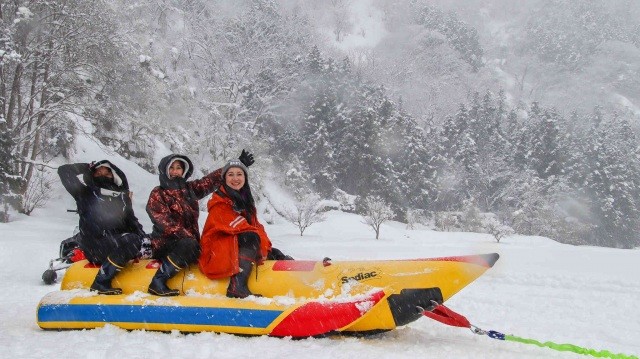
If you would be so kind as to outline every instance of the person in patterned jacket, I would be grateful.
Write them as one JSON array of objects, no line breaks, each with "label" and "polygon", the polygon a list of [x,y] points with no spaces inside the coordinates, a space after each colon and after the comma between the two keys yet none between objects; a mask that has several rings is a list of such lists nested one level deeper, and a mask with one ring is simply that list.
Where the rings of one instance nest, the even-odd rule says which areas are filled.
[{"label": "person in patterned jacket", "polygon": [[[148,214],[153,224],[151,239],[153,258],[160,260],[161,264],[149,285],[148,292],[160,296],[175,296],[180,294],[179,290],[167,288],[166,281],[175,275],[188,265],[197,261],[200,253],[200,247],[199,242],[200,236],[198,223],[199,211],[198,201],[210,194],[221,185],[221,169],[218,169],[198,180],[188,181],[193,172],[193,164],[187,156],[173,154],[163,158],[158,166],[160,186],[156,187],[151,191],[146,208]],[[249,166],[254,162],[253,155],[243,150],[239,159],[244,165]]]}]

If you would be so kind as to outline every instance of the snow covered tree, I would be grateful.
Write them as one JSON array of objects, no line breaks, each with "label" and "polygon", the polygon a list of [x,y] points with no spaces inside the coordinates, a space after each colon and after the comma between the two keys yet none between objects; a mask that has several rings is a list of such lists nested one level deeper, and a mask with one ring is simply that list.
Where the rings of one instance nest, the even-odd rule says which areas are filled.
[{"label": "snow covered tree", "polygon": [[[6,100],[6,106],[2,106],[2,116],[6,121],[7,130],[15,140],[12,152],[17,165],[15,173],[25,180],[19,192],[24,196],[36,172],[35,167],[39,162],[47,162],[54,156],[68,151],[76,123],[84,120],[97,125],[95,104],[110,93],[102,91],[114,69],[127,61],[113,61],[123,57],[120,33],[112,18],[113,13],[107,4],[72,0],[59,2],[39,1],[17,1],[2,5],[5,9],[6,16],[2,18],[3,45],[10,48],[10,52],[3,51],[0,91]],[[58,137],[49,138],[50,134]],[[87,126],[76,126],[83,129]]]},{"label": "snow covered tree", "polygon": [[3,117],[0,114],[0,222],[4,223],[9,221],[9,211],[10,207],[19,208],[21,198],[19,194],[19,189],[21,185],[20,177],[15,174],[15,157],[11,152],[14,147],[13,142]]},{"label": "snow covered tree", "polygon": [[371,196],[364,199],[363,208],[365,223],[371,227],[376,232],[376,239],[379,239],[380,229],[382,223],[393,218],[394,214],[390,206],[379,196]]},{"label": "snow covered tree", "polygon": [[535,56],[544,62],[551,63],[575,73],[586,68],[594,62],[597,54],[602,51],[607,42],[617,42],[634,46],[634,30],[637,25],[637,9],[636,4],[625,2],[615,2],[607,3],[595,0],[568,1],[556,0],[542,1],[539,6],[534,6],[528,17],[524,33],[522,47],[525,52]]},{"label": "snow covered tree", "polygon": [[424,225],[428,224],[428,223],[432,216],[432,212],[421,209],[407,208],[405,214],[406,224],[407,222],[406,228],[412,230],[416,228],[416,225],[420,224]]},{"label": "snow covered tree", "polygon": [[557,114],[548,111],[544,111],[539,119],[535,119],[535,130],[531,139],[531,146],[530,151],[531,155],[529,159],[531,165],[541,179],[559,175],[564,165],[562,154],[565,153],[558,125],[559,117]]},{"label": "snow covered tree", "polygon": [[311,74],[320,75],[324,73],[325,67],[325,61],[318,46],[313,46],[307,57],[306,65],[307,63],[307,68]]},{"label": "snow covered tree", "polygon": [[522,234],[533,235],[540,235],[553,237],[553,231],[554,213],[553,208],[552,193],[547,182],[537,177],[533,171],[529,170],[521,172],[514,176],[505,191],[509,200],[509,211],[507,215],[513,229]]},{"label": "snow covered tree", "polygon": [[460,20],[455,13],[446,14],[437,8],[428,5],[421,8],[418,17],[418,22],[427,28],[441,32],[458,52],[462,59],[470,65],[475,72],[482,66],[483,49],[480,43],[477,30]]},{"label": "snow covered tree", "polygon": [[311,225],[324,221],[325,217],[322,208],[320,197],[315,194],[305,193],[307,194],[297,197],[298,201],[294,204],[294,208],[286,208],[283,212],[284,218],[291,223],[298,227],[301,236],[303,236],[304,231]]},{"label": "snow covered tree", "polygon": [[382,193],[390,188],[385,177],[388,168],[388,164],[380,153],[381,137],[380,129],[384,128],[383,118],[379,115],[378,106],[381,94],[381,88],[370,87],[366,86],[358,89],[352,104],[350,115],[346,120],[335,154],[335,166],[338,171],[337,176],[338,187],[349,193],[357,193],[365,196],[371,193]]},{"label": "snow covered tree", "polygon": [[440,209],[448,210],[459,209],[463,201],[470,198],[477,188],[479,156],[477,138],[473,129],[477,127],[477,119],[472,117],[466,105],[461,104],[455,116],[447,120],[441,132],[443,142],[444,160],[440,181],[438,201]]},{"label": "snow covered tree", "polygon": [[485,211],[496,211],[503,203],[501,189],[505,187],[510,179],[513,170],[509,164],[509,155],[513,148],[503,129],[507,120],[504,98],[504,94],[501,90],[496,101],[494,101],[491,93],[487,92],[483,98],[482,105],[480,109],[479,117],[483,123],[485,138],[479,138],[478,155],[479,162],[478,169],[479,174],[478,191],[475,197],[478,205]]},{"label": "snow covered tree", "polygon": [[330,130],[332,126],[332,122],[337,116],[337,105],[335,97],[330,92],[321,92],[309,109],[306,115],[303,126],[303,136],[305,143],[301,155],[306,164],[316,188],[320,193],[329,194],[333,192],[335,184],[334,155],[334,137]]},{"label": "snow covered tree", "polygon": [[500,241],[504,238],[514,234],[514,230],[510,227],[502,223],[494,217],[490,217],[485,220],[483,225],[491,235],[495,238],[496,242],[500,243]]},{"label": "snow covered tree", "polygon": [[475,203],[475,201],[472,197],[471,199],[465,200],[462,205],[463,210],[460,216],[462,230],[468,232],[481,232],[485,229],[482,226],[482,219],[480,210]]},{"label": "snow covered tree", "polygon": [[637,231],[640,221],[640,193],[638,189],[640,182],[640,159],[637,141],[626,120],[615,117],[611,120],[605,121],[594,128],[594,140],[585,156],[589,162],[584,179],[584,186],[592,202],[592,212],[596,226],[592,240],[599,245],[608,245],[626,248],[631,248],[640,244],[640,237]]},{"label": "snow covered tree", "polygon": [[436,170],[437,162],[432,151],[430,151],[424,134],[415,121],[406,115],[399,115],[399,122],[396,127],[401,136],[400,139],[400,149],[398,158],[395,163],[395,170],[399,177],[396,183],[402,187],[400,193],[407,197],[405,207],[423,209],[431,208],[437,195],[437,172]]},{"label": "snow covered tree", "polygon": [[51,198],[53,185],[59,180],[55,177],[48,173],[43,169],[38,169],[34,175],[33,179],[29,184],[23,196],[21,209],[25,215],[30,215],[36,208],[43,208]]}]

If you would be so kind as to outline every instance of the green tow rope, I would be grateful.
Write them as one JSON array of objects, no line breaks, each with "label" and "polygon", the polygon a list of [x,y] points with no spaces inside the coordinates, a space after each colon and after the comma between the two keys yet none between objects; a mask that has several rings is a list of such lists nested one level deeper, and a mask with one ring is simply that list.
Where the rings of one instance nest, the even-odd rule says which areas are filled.
[{"label": "green tow rope", "polygon": [[495,339],[516,342],[533,345],[540,347],[545,347],[559,351],[567,352],[571,352],[584,355],[588,355],[599,358],[624,359],[638,359],[637,356],[618,353],[613,353],[607,350],[598,350],[576,346],[571,344],[560,344],[548,341],[542,342],[532,339],[524,338],[516,336],[503,334],[496,331],[491,331],[485,332],[477,327],[473,327],[472,331],[477,334],[485,334],[490,337]]},{"label": "green tow rope", "polygon": [[475,334],[482,335],[486,335],[493,339],[516,342],[544,347],[565,352],[569,352],[601,358],[622,359],[639,359],[638,356],[618,353],[613,353],[607,350],[597,350],[585,348],[570,344],[559,344],[548,341],[542,342],[532,339],[524,338],[511,335],[507,335],[493,330],[485,331],[473,325],[462,315],[439,303],[432,301],[432,306],[427,309],[417,307],[426,316],[447,325],[468,328]]}]

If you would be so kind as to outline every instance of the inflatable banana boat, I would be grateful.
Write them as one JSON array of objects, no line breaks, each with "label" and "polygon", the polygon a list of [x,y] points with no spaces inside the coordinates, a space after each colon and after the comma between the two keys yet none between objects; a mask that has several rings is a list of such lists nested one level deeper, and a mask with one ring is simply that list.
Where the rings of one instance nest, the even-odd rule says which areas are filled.
[{"label": "inflatable banana boat", "polygon": [[37,322],[42,329],[80,329],[101,327],[108,323],[122,328],[167,331],[176,330],[187,332],[211,331],[247,335],[268,335],[280,337],[306,337],[335,333],[363,335],[387,331],[417,320],[436,303],[441,304],[492,267],[499,257],[497,253],[477,255],[406,260],[364,261],[268,261],[254,269],[249,284],[250,291],[260,295],[239,300],[225,297],[228,279],[210,280],[194,266],[171,279],[167,283],[170,288],[179,288],[182,295],[174,297],[160,297],[147,294],[147,288],[159,265],[156,261],[140,260],[127,267],[115,277],[112,284],[123,289],[123,294],[107,296],[97,294],[88,290],[99,268],[84,260],[73,264],[66,272],[61,284],[61,290],[47,294],[41,301],[37,310]]}]

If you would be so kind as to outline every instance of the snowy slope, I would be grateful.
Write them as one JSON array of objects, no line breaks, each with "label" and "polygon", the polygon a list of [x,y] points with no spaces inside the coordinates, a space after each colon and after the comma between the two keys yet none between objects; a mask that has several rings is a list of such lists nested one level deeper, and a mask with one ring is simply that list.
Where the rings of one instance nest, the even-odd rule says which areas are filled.
[{"label": "snowy slope", "polygon": [[[640,298],[640,251],[563,245],[546,238],[514,236],[497,243],[489,235],[468,233],[444,233],[425,230],[406,230],[402,223],[384,223],[379,241],[358,215],[332,211],[324,223],[312,225],[301,238],[296,228],[280,219],[266,227],[275,245],[296,258],[319,259],[328,256],[335,260],[358,259],[394,259],[497,252],[502,256],[493,269],[447,302],[451,308],[465,315],[474,324],[484,329],[492,329],[520,336],[636,355],[640,355],[640,316],[637,303]],[[582,356],[476,336],[464,329],[452,328],[425,318],[394,331],[368,338],[337,338],[292,340],[263,337],[247,338],[223,334],[204,333],[187,335],[137,331],[129,332],[113,327],[86,331],[46,332],[39,329],[35,321],[36,306],[43,295],[57,289],[58,285],[44,286],[39,279],[49,260],[56,255],[60,241],[69,236],[77,222],[76,215],[63,212],[73,204],[59,184],[55,197],[46,208],[36,211],[31,217],[17,216],[13,222],[0,225],[0,237],[3,243],[0,259],[0,282],[6,285],[0,293],[0,350],[5,358],[111,358],[115,357],[130,358],[167,357],[176,358],[237,358],[247,356],[263,358],[313,357],[322,358],[542,358],[578,358]],[[117,155],[107,155],[126,172],[135,193],[135,209],[146,230],[150,229],[144,206],[148,194],[158,179]],[[87,161],[107,157],[91,140],[80,140],[75,160]]]}]

